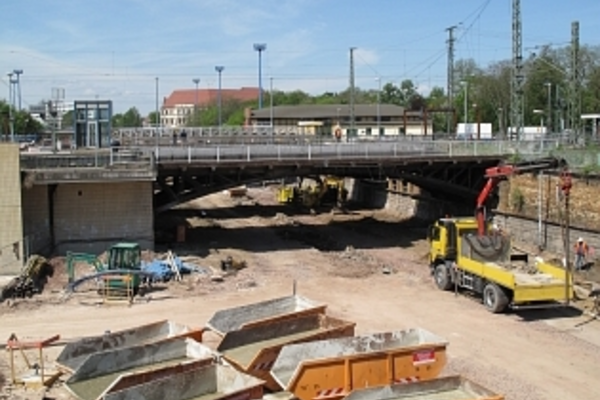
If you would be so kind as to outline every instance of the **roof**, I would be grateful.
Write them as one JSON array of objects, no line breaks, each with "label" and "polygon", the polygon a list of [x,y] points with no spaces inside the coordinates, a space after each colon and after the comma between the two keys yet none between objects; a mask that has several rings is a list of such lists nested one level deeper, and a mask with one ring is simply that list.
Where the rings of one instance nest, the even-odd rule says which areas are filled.
[{"label": "roof", "polygon": [[[192,89],[181,89],[179,90],[175,90],[167,97],[163,100],[163,107],[170,108],[182,105],[192,105],[196,104],[196,99],[198,105],[205,106],[218,100],[219,89]],[[258,99],[259,90],[258,88],[250,87],[243,87],[239,89],[221,89],[221,94],[223,99],[235,99],[243,102]]]},{"label": "roof", "polygon": [[[347,118],[350,114],[350,106],[347,104],[329,104],[319,105],[311,104],[309,105],[277,106],[273,107],[273,118],[279,118],[308,119],[312,118],[316,119],[329,118],[338,116]],[[379,110],[382,117],[400,117],[404,115],[404,108],[393,104],[380,104]],[[355,117],[371,117],[377,115],[377,104],[357,104],[354,108]],[[253,109],[250,116],[255,119],[269,119],[271,114],[270,108],[264,108],[262,109]],[[415,112],[411,112],[406,113],[413,115],[421,115],[419,111]]]}]

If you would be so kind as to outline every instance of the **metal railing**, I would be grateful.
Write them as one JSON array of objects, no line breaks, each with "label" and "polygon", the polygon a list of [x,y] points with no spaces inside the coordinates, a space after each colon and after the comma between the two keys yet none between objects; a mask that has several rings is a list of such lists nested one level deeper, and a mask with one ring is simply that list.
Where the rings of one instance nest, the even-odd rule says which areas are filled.
[{"label": "metal railing", "polygon": [[131,147],[115,147],[103,149],[78,150],[56,153],[51,152],[29,153],[21,153],[21,169],[88,168],[154,169],[156,164],[173,162],[184,163],[215,163],[232,162],[241,163],[270,161],[355,160],[413,159],[427,157],[462,157],[493,156],[503,157],[510,155],[522,158],[546,156],[558,148],[557,142],[545,140],[531,141],[425,141],[406,140],[387,142],[383,141],[343,143],[333,142],[281,144],[272,143],[262,144],[207,144],[167,145]]},{"label": "metal railing", "polygon": [[178,162],[197,163],[244,162],[273,161],[365,159],[371,160],[400,158],[407,159],[428,156],[445,156],[449,157],[472,156],[501,156],[512,155],[525,158],[533,156],[546,156],[558,145],[553,141],[534,141],[530,142],[498,141],[423,141],[419,142],[411,141],[401,142],[342,143],[275,144],[251,145],[177,146],[157,146],[153,150],[158,163]]},{"label": "metal railing", "polygon": [[57,152],[21,153],[21,169],[53,169],[70,168],[74,169],[89,168],[137,169],[148,170],[153,170],[155,165],[153,152],[144,151],[143,149],[131,147],[124,148],[115,148],[80,150],[76,150],[65,152]]}]

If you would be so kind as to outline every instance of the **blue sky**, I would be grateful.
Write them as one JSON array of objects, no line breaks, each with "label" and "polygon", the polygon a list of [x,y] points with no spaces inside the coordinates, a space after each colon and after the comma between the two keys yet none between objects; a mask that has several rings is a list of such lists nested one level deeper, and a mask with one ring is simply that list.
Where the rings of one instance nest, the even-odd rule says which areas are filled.
[{"label": "blue sky", "polygon": [[[155,77],[159,77],[159,94],[161,99],[177,88],[194,88],[192,78],[201,78],[201,88],[216,88],[218,83],[215,65],[224,65],[222,84],[227,88],[258,85],[258,58],[252,43],[267,43],[267,49],[263,54],[263,87],[268,88],[271,76],[274,88],[282,90],[300,89],[313,94],[341,90],[348,86],[350,47],[355,47],[356,83],[360,88],[377,88],[376,77],[381,76],[384,83],[412,79],[425,94],[433,86],[446,86],[446,27],[461,24],[456,33],[456,58],[473,58],[481,65],[511,57],[511,0],[371,0],[66,0],[3,0],[0,4],[0,72],[0,98],[8,97],[7,71],[24,69],[21,81],[23,104],[28,105],[49,98],[53,87],[65,88],[66,100],[112,99],[117,113],[135,105],[144,115],[155,108]],[[522,0],[522,7],[525,55],[530,47],[547,44],[562,46],[570,40],[571,21],[579,20],[582,44],[600,45],[600,0]]]}]

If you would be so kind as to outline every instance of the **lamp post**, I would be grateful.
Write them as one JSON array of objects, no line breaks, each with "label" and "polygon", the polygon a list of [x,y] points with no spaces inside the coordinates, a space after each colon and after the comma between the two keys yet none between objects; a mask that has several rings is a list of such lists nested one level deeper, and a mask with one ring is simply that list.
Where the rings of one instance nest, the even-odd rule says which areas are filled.
[{"label": "lamp post", "polygon": [[222,84],[221,86],[222,78],[222,73],[224,69],[224,66],[215,66],[215,70],[218,74],[218,126],[220,131],[222,124]]},{"label": "lamp post", "polygon": [[16,102],[17,106],[17,110],[20,111],[21,109],[21,92],[20,79],[20,75],[24,73],[22,69],[18,70],[16,69],[12,71],[15,74],[16,78],[15,82],[17,87],[17,93],[16,95],[18,99],[18,102]]},{"label": "lamp post", "polygon": [[13,88],[13,73],[11,72],[12,73],[8,73],[9,83],[9,114],[10,136],[10,141],[14,143],[14,121],[13,112],[12,107],[13,109],[14,102],[13,95],[14,97]]},{"label": "lamp post", "polygon": [[378,83],[377,100],[377,128],[378,136],[382,135],[381,134],[381,113],[380,108],[381,82],[381,78],[379,77],[375,79]]},{"label": "lamp post", "polygon": [[159,102],[159,79],[157,76],[155,79],[155,101],[156,123],[156,135],[155,140],[157,149],[156,150],[158,153],[159,139],[159,127],[160,123]]},{"label": "lamp post", "polygon": [[270,121],[271,133],[273,136],[274,132],[274,113],[273,106],[274,108],[273,89],[273,78],[271,75],[270,80]]},{"label": "lamp post", "polygon": [[194,125],[195,125],[197,117],[198,107],[198,86],[200,82],[200,80],[199,78],[195,78],[191,81],[195,84],[195,93],[193,118]]},{"label": "lamp post", "polygon": [[552,83],[550,82],[546,82],[545,85],[547,88],[547,106],[546,131],[546,135],[549,135],[551,130],[552,120],[551,99],[551,91]]},{"label": "lamp post", "polygon": [[254,50],[258,52],[258,72],[259,94],[259,109],[262,109],[262,52],[266,50],[267,46],[266,44],[262,43],[255,43],[253,47],[254,47]]}]

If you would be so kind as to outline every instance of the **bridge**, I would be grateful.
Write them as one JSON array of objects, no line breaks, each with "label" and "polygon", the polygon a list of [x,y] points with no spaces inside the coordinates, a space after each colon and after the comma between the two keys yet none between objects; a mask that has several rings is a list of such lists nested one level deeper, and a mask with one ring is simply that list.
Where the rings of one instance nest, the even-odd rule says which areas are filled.
[{"label": "bridge", "polygon": [[390,178],[412,183],[433,195],[456,201],[472,201],[481,185],[484,168],[497,164],[508,157],[523,158],[544,156],[557,145],[552,141],[481,141],[383,140],[350,143],[328,142],[295,143],[287,141],[282,144],[274,140],[252,144],[213,144],[209,139],[202,144],[198,143],[171,145],[161,142],[154,146],[149,145],[51,154],[24,153],[21,157],[22,170],[28,175],[31,184],[59,184],[72,182],[129,181],[154,181],[154,208],[157,213],[195,198],[243,184],[287,177],[333,175],[380,182]]}]

